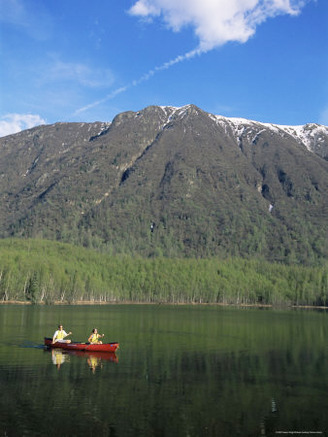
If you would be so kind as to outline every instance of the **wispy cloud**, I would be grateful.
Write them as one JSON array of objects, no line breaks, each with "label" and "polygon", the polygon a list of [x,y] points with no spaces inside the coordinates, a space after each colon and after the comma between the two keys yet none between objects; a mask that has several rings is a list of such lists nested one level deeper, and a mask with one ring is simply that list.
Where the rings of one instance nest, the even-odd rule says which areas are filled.
[{"label": "wispy cloud", "polygon": [[85,87],[94,88],[108,87],[112,85],[114,81],[114,76],[111,70],[109,69],[94,68],[84,63],[64,62],[55,55],[50,55],[51,59],[47,68],[47,71],[44,71],[42,77],[45,82],[54,81],[70,81],[75,82]]},{"label": "wispy cloud", "polygon": [[320,123],[324,125],[328,126],[328,105],[321,113],[320,115],[319,122]]},{"label": "wispy cloud", "polygon": [[127,85],[120,87],[116,89],[107,95],[102,99],[97,100],[76,110],[73,115],[75,116],[80,114],[101,104],[113,99],[118,95],[125,92],[129,89],[149,80],[153,76],[158,72],[165,70],[173,66],[173,65],[193,57],[200,53],[198,49],[185,53],[184,55],[180,55],[170,61],[166,62],[159,66],[155,67],[147,72],[137,79],[135,79]]},{"label": "wispy cloud", "polygon": [[198,47],[184,54],[178,56],[150,70],[140,77],[125,86],[113,91],[104,98],[78,109],[75,115],[85,111],[109,100],[121,93],[148,80],[158,72],[168,69],[177,64],[233,41],[244,43],[255,34],[256,27],[268,19],[280,15],[287,14],[293,16],[298,15],[305,4],[312,0],[137,0],[129,10],[129,14],[144,19],[159,19],[164,21],[170,30],[177,32],[186,27],[191,27],[199,41]]},{"label": "wispy cloud", "polygon": [[126,91],[132,85],[129,85],[122,87],[115,90],[111,93],[106,96],[102,99],[100,99],[82,107],[76,110],[73,115],[75,116],[80,114],[101,104],[107,101],[112,99],[118,95]]},{"label": "wispy cloud", "polygon": [[137,79],[122,87],[116,89],[107,95],[102,99],[95,101],[76,110],[73,115],[75,116],[81,113],[93,108],[114,98],[118,95],[125,92],[129,89],[149,80],[153,76],[158,72],[165,70],[178,63],[191,58],[195,56],[200,53],[198,49],[189,52],[183,55],[180,55],[170,61],[166,62],[159,66],[155,67],[147,72]]},{"label": "wispy cloud", "polygon": [[37,16],[32,12],[30,7],[26,7],[27,4],[20,0],[0,0],[1,11],[0,18],[0,22],[8,23],[18,28],[19,28],[29,36],[37,40],[46,40],[52,32],[53,28],[53,24],[51,16],[46,11],[41,1],[38,5],[38,12]]},{"label": "wispy cloud", "polygon": [[19,132],[22,130],[31,128],[40,125],[47,123],[43,118],[38,115],[32,114],[8,114],[0,118],[0,137],[6,136],[12,134]]}]

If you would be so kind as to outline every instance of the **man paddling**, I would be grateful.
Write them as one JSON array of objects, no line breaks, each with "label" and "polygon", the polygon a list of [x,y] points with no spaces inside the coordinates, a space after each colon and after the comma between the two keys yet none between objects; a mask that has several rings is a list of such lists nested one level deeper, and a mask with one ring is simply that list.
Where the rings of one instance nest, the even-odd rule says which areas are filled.
[{"label": "man paddling", "polygon": [[55,331],[52,342],[53,344],[57,342],[66,343],[71,343],[71,340],[65,340],[65,336],[66,337],[72,334],[72,332],[66,333],[65,329],[64,331],[62,325],[59,325],[58,328],[59,329]]}]

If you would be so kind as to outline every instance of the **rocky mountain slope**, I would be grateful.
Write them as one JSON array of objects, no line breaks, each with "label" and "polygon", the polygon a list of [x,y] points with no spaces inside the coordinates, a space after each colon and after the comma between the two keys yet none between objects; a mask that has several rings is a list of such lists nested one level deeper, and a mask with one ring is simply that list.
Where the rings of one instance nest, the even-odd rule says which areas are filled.
[{"label": "rocky mountain slope", "polygon": [[328,127],[314,124],[290,127],[211,115],[192,105],[180,108],[151,106],[139,112],[127,112],[117,115],[111,123],[62,123],[34,128],[0,139],[0,236],[42,237],[95,247],[112,252],[134,253],[146,256],[160,255],[173,256],[203,256],[221,255],[262,256],[271,260],[307,263],[323,262],[328,256],[327,232],[328,194]]}]

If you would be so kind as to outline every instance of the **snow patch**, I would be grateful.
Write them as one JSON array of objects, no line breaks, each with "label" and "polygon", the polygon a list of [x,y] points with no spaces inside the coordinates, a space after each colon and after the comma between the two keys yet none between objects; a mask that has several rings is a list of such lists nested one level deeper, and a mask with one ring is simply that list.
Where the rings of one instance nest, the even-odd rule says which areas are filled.
[{"label": "snow patch", "polygon": [[99,132],[93,137],[98,137],[102,135],[110,126],[113,123],[109,122],[105,122],[101,124]]},{"label": "snow patch", "polygon": [[313,150],[313,146],[319,146],[323,145],[327,141],[328,131],[328,127],[326,126],[316,124],[309,124],[298,126],[285,126],[283,125],[278,127],[293,137],[299,142],[303,143],[309,151]]},{"label": "snow patch", "polygon": [[246,137],[250,142],[255,143],[260,134],[270,129],[274,134],[290,135],[299,143],[304,145],[308,150],[313,151],[313,147],[320,147],[325,144],[328,145],[328,128],[327,126],[311,123],[304,125],[291,126],[285,125],[277,125],[270,123],[263,123],[242,118],[236,118],[234,117],[230,118],[219,115],[214,115],[210,114],[209,117],[219,125],[227,129],[227,125],[231,128],[237,141],[240,141],[241,137]]},{"label": "snow patch", "polygon": [[[238,117],[228,117],[207,113],[208,117],[212,120],[219,126],[224,129],[224,132],[228,135],[232,133],[239,144],[243,138],[247,139],[250,143],[255,144],[260,135],[265,132],[272,132],[272,134],[279,134],[284,137],[289,134],[292,137],[300,144],[304,145],[308,150],[312,151],[316,148],[320,148],[324,145],[328,146],[328,126],[311,123],[304,125],[288,126],[290,125],[281,125],[270,123],[265,123]],[[182,118],[186,116],[188,109],[194,105],[187,105],[182,107],[166,106],[159,107],[165,112],[166,119],[162,125],[162,130],[176,117]]]}]

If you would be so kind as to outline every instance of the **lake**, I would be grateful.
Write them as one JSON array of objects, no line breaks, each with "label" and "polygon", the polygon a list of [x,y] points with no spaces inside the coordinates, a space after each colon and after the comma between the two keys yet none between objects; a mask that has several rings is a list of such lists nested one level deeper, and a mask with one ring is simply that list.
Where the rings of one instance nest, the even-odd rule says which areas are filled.
[{"label": "lake", "polygon": [[[206,306],[131,305],[85,306],[38,306],[0,305],[0,326],[1,330],[0,351],[0,436],[12,437],[19,436],[134,436],[214,436],[218,437],[300,435],[328,435],[328,313],[311,310],[284,310]],[[115,355],[95,356],[66,354],[43,350],[43,336],[52,336],[60,322],[66,331],[73,331],[72,340],[86,341],[93,327],[105,334],[104,341],[118,341],[121,347]]]}]

